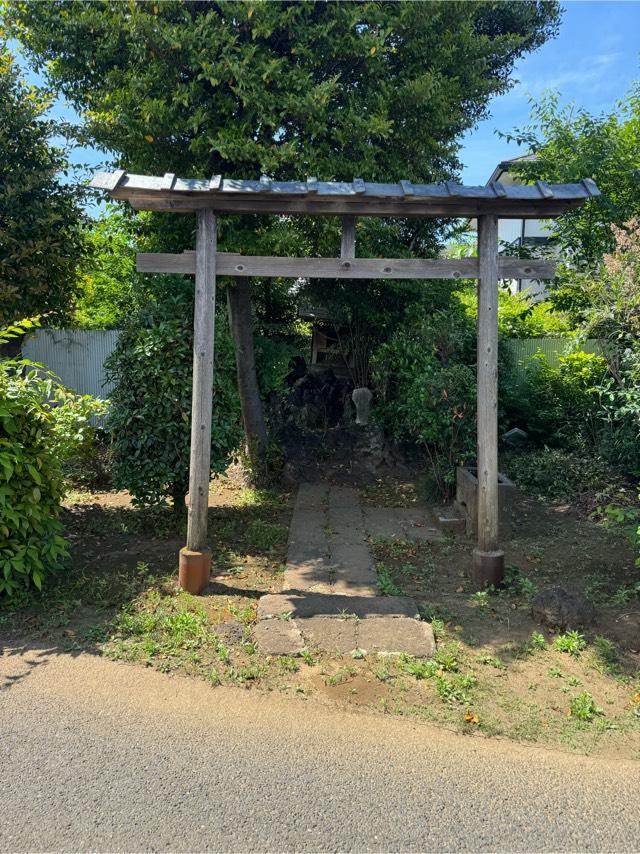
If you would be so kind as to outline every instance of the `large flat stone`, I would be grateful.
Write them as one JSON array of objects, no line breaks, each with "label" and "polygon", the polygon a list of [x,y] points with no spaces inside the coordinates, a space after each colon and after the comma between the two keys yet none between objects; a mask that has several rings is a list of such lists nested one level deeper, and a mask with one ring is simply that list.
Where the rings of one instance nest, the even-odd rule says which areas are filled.
[{"label": "large flat stone", "polygon": [[435,649],[435,639],[430,625],[415,619],[404,617],[382,617],[377,619],[362,620],[358,624],[357,637],[358,647],[369,652],[388,653],[392,654],[404,652],[414,656],[428,658],[434,655]]},{"label": "large flat stone", "polygon": [[325,482],[318,482],[310,483],[306,482],[299,485],[296,501],[296,508],[310,510],[316,509],[317,510],[323,509],[326,505],[329,488]]},{"label": "large flat stone", "polygon": [[304,594],[292,593],[282,593],[280,594],[266,594],[259,599],[257,615],[258,620],[273,618],[281,614],[290,612],[293,619],[302,618],[320,615],[338,617],[348,614],[357,616],[361,619],[371,617],[375,618],[388,616],[418,618],[418,611],[414,600],[408,597],[398,597],[330,595],[311,593]]},{"label": "large flat stone", "polygon": [[355,488],[349,487],[332,486],[329,495],[329,506],[332,508],[349,508],[359,506],[359,493]]},{"label": "large flat stone", "polygon": [[287,564],[284,575],[284,589],[290,591],[303,591],[330,592],[330,586],[333,576],[333,570],[325,560],[321,558],[312,559],[294,564]]},{"label": "large flat stone", "polygon": [[357,645],[356,633],[358,621],[354,618],[340,618],[324,616],[314,616],[295,620],[297,625],[307,645],[329,652],[346,653],[356,649]]},{"label": "large flat stone", "polygon": [[303,638],[294,621],[280,619],[258,621],[254,631],[254,637],[261,651],[266,654],[277,655],[295,655],[300,653],[305,647]]}]

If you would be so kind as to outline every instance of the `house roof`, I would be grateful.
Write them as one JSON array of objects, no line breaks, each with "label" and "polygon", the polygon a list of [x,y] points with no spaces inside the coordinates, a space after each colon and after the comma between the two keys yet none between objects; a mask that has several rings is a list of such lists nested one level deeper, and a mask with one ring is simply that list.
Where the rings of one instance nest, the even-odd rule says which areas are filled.
[{"label": "house roof", "polygon": [[357,177],[350,182],[327,182],[308,177],[305,181],[273,181],[265,176],[257,180],[243,180],[217,175],[210,179],[179,178],[172,174],[157,177],[131,174],[119,171],[97,173],[89,185],[94,188],[104,190],[114,199],[126,200],[136,209],[186,212],[207,208],[222,213],[250,213],[314,215],[345,215],[392,217],[469,217],[485,214],[494,214],[504,218],[552,217],[578,206],[599,193],[597,186],[588,178],[573,184],[548,184],[540,181],[530,185],[503,184],[492,180],[485,186],[465,186],[450,182],[420,184],[405,180],[394,183],[365,182]]},{"label": "house roof", "polygon": [[491,175],[487,184],[500,180],[500,177],[505,173],[510,173],[512,165],[527,162],[535,162],[537,159],[537,155],[531,152],[530,154],[522,155],[501,161],[496,167]]}]

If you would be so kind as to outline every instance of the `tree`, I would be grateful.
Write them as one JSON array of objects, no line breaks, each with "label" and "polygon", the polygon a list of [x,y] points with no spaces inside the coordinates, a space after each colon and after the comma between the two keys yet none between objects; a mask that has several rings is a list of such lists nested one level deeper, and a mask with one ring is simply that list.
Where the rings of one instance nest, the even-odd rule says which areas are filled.
[{"label": "tree", "polygon": [[33,315],[46,315],[47,323],[62,322],[70,318],[78,289],[76,267],[83,252],[81,230],[83,216],[79,207],[79,190],[61,179],[68,166],[64,151],[50,143],[57,126],[45,116],[51,99],[44,91],[26,85],[21,79],[11,54],[0,43],[0,325]]},{"label": "tree", "polygon": [[[559,20],[558,2],[397,3],[295,2],[162,2],[41,3],[29,1],[10,3],[6,19],[36,63],[85,118],[85,132],[107,151],[117,152],[120,165],[132,171],[200,176],[257,177],[264,173],[282,179],[310,175],[331,178],[439,180],[454,177],[458,169],[458,137],[485,115],[489,98],[507,89],[514,61],[556,33]],[[276,242],[294,252],[325,252],[338,243],[335,221],[288,220],[287,236],[273,218],[241,217],[223,220],[219,243],[221,249],[258,253],[266,245],[272,253]],[[381,224],[362,229],[364,253],[400,243],[408,253],[432,244],[437,225],[427,221],[416,224],[400,223],[386,234]],[[240,300],[236,330],[251,325],[248,300]],[[249,350],[238,345],[239,375],[249,376],[254,366],[240,363]],[[193,247],[193,225],[184,225],[182,248]],[[245,411],[245,427],[254,422]]]},{"label": "tree", "polygon": [[599,198],[592,199],[578,209],[567,213],[553,222],[551,228],[554,239],[577,267],[591,269],[597,266],[604,254],[614,248],[616,241],[610,225],[620,226],[640,214],[640,87],[636,86],[613,113],[595,116],[574,105],[561,108],[557,93],[550,93],[538,103],[532,101],[531,123],[528,127],[515,131],[510,135],[536,155],[536,159],[514,164],[513,169],[527,180],[542,180],[561,183],[579,181],[586,176],[594,179],[603,195]]}]

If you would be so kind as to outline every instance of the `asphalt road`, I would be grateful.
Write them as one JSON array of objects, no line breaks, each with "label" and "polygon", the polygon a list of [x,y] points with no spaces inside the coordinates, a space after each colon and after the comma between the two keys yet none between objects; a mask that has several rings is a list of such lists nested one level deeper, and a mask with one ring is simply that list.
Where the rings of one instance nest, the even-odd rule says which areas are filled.
[{"label": "asphalt road", "polygon": [[462,736],[412,722],[370,715],[338,712],[312,703],[238,689],[212,689],[206,684],[84,655],[76,657],[39,650],[5,652],[0,658],[0,850],[5,851],[553,851],[638,851],[640,822],[640,766],[630,763],[611,763]]}]

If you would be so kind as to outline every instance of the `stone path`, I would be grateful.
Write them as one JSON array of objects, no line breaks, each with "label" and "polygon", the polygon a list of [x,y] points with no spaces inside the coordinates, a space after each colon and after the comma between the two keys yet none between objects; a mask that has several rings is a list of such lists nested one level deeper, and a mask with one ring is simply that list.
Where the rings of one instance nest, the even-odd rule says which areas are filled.
[{"label": "stone path", "polygon": [[263,596],[259,603],[256,639],[263,651],[273,654],[298,654],[306,647],[342,653],[358,649],[381,652],[405,652],[419,656],[430,656],[436,648],[430,626],[420,620],[414,601],[404,597],[382,597],[378,595],[376,571],[367,537],[411,539],[424,542],[442,540],[442,534],[420,508],[361,508],[357,489],[320,483],[300,484],[290,528],[283,594]]}]

